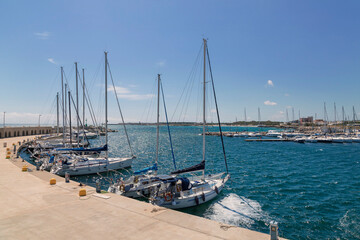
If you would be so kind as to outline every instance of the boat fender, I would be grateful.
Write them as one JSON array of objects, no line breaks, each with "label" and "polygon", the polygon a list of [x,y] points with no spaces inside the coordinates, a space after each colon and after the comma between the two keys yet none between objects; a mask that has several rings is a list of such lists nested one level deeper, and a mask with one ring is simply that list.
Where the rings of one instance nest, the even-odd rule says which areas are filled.
[{"label": "boat fender", "polygon": [[215,186],[215,190],[216,194],[219,194],[219,190],[218,190],[217,186]]},{"label": "boat fender", "polygon": [[173,197],[173,194],[171,192],[167,192],[164,196],[165,201],[169,202],[172,201]]},{"label": "boat fender", "polygon": [[195,196],[195,199],[196,205],[199,205],[199,200],[197,196]]},{"label": "boat fender", "polygon": [[203,192],[201,196],[203,201],[205,202],[205,194]]}]

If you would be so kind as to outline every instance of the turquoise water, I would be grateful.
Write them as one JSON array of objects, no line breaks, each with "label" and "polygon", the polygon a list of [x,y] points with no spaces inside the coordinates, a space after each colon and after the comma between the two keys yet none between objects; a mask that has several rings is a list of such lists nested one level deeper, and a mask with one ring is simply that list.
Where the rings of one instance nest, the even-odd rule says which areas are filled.
[{"label": "turquoise water", "polygon": [[[353,143],[347,144],[302,144],[291,142],[245,142],[243,138],[224,138],[231,178],[226,187],[216,199],[206,204],[181,211],[226,223],[262,232],[269,233],[269,221],[275,221],[279,222],[280,236],[292,239],[360,239],[360,144]],[[201,127],[178,127],[171,127],[176,161],[179,169],[199,162],[202,158],[202,136],[198,135],[202,131]],[[133,164],[132,170],[138,170],[153,163],[155,156],[156,126],[129,126],[128,129],[134,150],[137,157]],[[220,138],[216,136],[207,136],[207,142],[206,167],[209,172],[225,171]],[[129,149],[121,127],[112,124],[111,129],[119,129],[118,133],[109,133],[110,151],[109,156],[129,156]],[[173,168],[169,142],[166,127],[161,127],[161,132],[159,166],[159,172],[166,173]],[[75,178],[79,181],[93,185],[98,176],[91,176]],[[107,189],[108,184],[103,178],[102,188]],[[225,128],[224,130],[244,130],[244,128]],[[208,130],[216,132],[216,127]],[[98,140],[92,140],[95,144]],[[248,130],[259,130],[255,128]]]}]

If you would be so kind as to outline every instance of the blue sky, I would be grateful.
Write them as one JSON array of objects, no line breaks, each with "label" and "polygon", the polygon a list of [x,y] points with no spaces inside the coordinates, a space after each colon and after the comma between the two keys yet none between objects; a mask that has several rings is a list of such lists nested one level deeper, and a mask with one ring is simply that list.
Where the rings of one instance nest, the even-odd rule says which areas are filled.
[{"label": "blue sky", "polygon": [[[261,120],[286,120],[285,112],[288,107],[290,121],[292,117],[291,108],[295,108],[295,117],[301,110],[301,116],[317,115],[322,119],[324,101],[330,119],[334,119],[333,106],[335,101],[340,116],[341,105],[345,107],[346,114],[350,116],[354,105],[360,117],[359,91],[360,87],[360,33],[357,28],[360,24],[360,1],[229,1],[149,1],[0,1],[0,77],[1,81],[0,112],[6,111],[7,123],[37,123],[41,113],[43,123],[54,123],[54,100],[56,92],[60,90],[60,66],[63,66],[73,92],[75,84],[74,61],[79,62],[79,69],[84,68],[95,111],[102,116],[102,97],[103,51],[109,51],[109,60],[116,85],[120,91],[120,101],[126,121],[153,121],[155,116],[153,108],[148,112],[157,73],[162,73],[169,115],[174,111],[202,43],[202,37],[207,38],[222,121],[244,120],[244,110],[246,106],[248,119],[257,119],[257,108],[261,107]],[[114,97],[110,97],[109,110],[110,122],[118,122],[119,118]],[[189,110],[186,120],[197,120],[195,107],[193,113]],[[190,106],[198,106],[194,101]]]}]

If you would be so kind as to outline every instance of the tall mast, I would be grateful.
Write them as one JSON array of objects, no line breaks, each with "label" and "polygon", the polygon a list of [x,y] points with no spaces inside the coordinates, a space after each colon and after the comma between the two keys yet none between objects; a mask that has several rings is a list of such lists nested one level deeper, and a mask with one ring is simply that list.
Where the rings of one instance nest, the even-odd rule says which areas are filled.
[{"label": "tall mast", "polygon": [[355,123],[356,115],[354,105],[353,108],[353,123]]},{"label": "tall mast", "polygon": [[[105,52],[105,128],[106,144],[107,147],[108,143],[108,124],[107,120],[108,116],[107,117],[108,112],[107,105],[107,64],[108,66],[107,57],[107,53],[109,53],[105,51],[104,54]],[[108,151],[106,151],[106,159],[108,159]]]},{"label": "tall mast", "polygon": [[59,93],[58,91],[56,96],[57,106],[57,135],[59,135]]},{"label": "tall mast", "polygon": [[[64,84],[65,88],[65,95],[64,100],[65,98],[64,102],[65,116],[65,123],[64,127],[65,131],[65,136],[66,134],[67,118],[68,117],[67,114],[67,85],[66,83]],[[65,145],[65,142],[64,143]]]},{"label": "tall mast", "polygon": [[328,117],[326,108],[326,104],[324,101],[324,121],[325,125],[327,125]]},{"label": "tall mast", "polygon": [[63,67],[61,67],[61,81],[62,97],[62,105],[63,121],[63,143],[65,147],[65,116],[64,105],[65,107],[64,102],[64,96],[63,81]]},{"label": "tall mast", "polygon": [[247,121],[246,108],[244,108],[244,119],[246,123]]},{"label": "tall mast", "polygon": [[85,140],[85,79],[84,68],[82,69],[83,77],[83,119],[82,123],[83,127],[83,137]]},{"label": "tall mast", "polygon": [[[158,90],[157,107],[157,135],[156,142],[157,140],[156,145],[156,156],[155,163],[157,167],[158,162],[159,146],[159,120],[160,116],[159,112],[160,102],[160,83],[161,79],[160,78],[160,74],[158,74]],[[157,170],[155,170],[155,175],[157,175]]]},{"label": "tall mast", "polygon": [[337,115],[336,117],[337,113],[336,108],[336,104],[334,101],[334,120],[336,125],[337,117]]},{"label": "tall mast", "polygon": [[294,111],[294,107],[292,107],[292,122],[294,122],[295,118]]},{"label": "tall mast", "polygon": [[288,123],[289,122],[288,109],[286,109],[286,123]]},{"label": "tall mast", "polygon": [[71,98],[70,91],[68,91],[68,95],[69,107],[69,120],[70,136],[70,144],[72,148],[72,133],[71,118]]},{"label": "tall mast", "polygon": [[[204,45],[204,63],[203,84],[203,161],[205,161],[205,152],[206,148],[205,139],[205,135],[206,117],[206,58],[207,40],[205,39],[203,39]],[[205,173],[203,169],[203,171],[203,180]]]},{"label": "tall mast", "polygon": [[[75,62],[76,79],[76,107],[77,111],[76,115],[79,116],[79,107],[78,90],[78,73],[77,62]],[[79,118],[77,118],[77,145],[79,146]]]},{"label": "tall mast", "polygon": [[260,126],[261,118],[260,111],[260,107],[258,107],[258,123]]}]

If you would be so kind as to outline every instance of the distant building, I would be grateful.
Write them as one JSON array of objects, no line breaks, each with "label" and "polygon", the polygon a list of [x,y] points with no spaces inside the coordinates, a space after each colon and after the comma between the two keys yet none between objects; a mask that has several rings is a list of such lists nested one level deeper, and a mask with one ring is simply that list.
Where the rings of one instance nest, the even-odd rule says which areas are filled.
[{"label": "distant building", "polygon": [[[313,123],[313,118],[314,117],[310,116],[305,118],[300,118],[300,123],[302,124],[309,123]],[[317,121],[316,119],[315,122]]]},{"label": "distant building", "polygon": [[317,125],[324,125],[325,124],[324,120],[320,119],[315,119],[314,123]]}]

